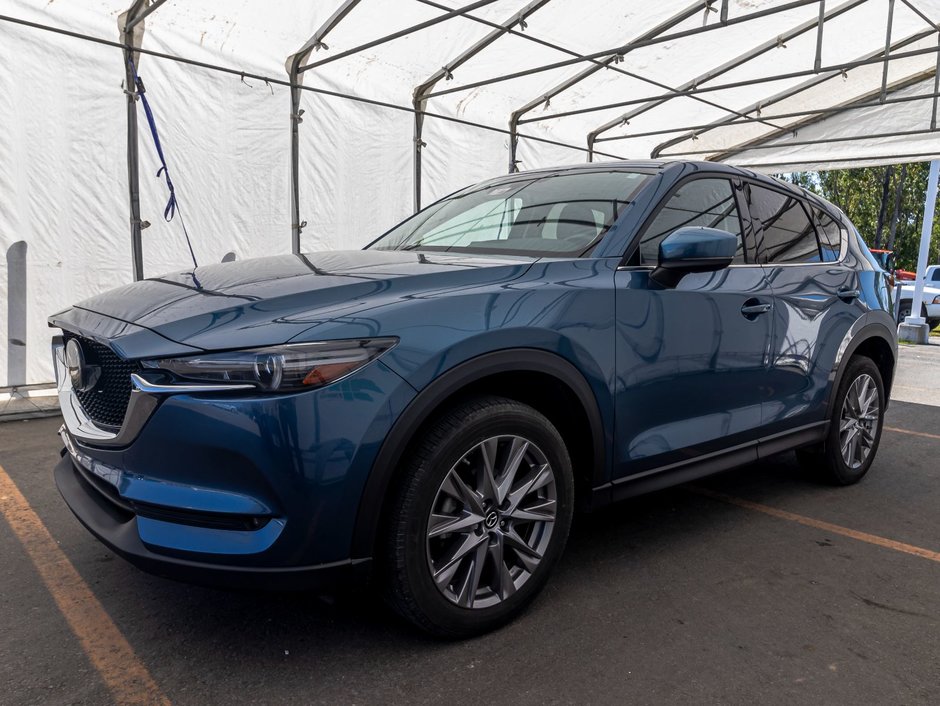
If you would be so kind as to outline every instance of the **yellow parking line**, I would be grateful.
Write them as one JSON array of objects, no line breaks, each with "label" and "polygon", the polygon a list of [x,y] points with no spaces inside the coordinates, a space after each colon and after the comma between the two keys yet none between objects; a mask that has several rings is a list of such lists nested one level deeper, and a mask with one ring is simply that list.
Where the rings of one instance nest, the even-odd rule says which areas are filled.
[{"label": "yellow parking line", "polygon": [[913,431],[901,428],[885,426],[884,430],[893,432],[906,434],[928,438],[938,440],[940,440],[940,435],[922,432]]},{"label": "yellow parking line", "polygon": [[31,507],[2,467],[0,467],[0,511],[23,546],[43,581],[92,664],[101,676],[118,704],[170,704],[132,648]]},{"label": "yellow parking line", "polygon": [[821,530],[896,551],[913,555],[940,563],[940,552],[930,550],[837,525],[740,498],[696,486],[686,486],[691,492],[720,501]]}]

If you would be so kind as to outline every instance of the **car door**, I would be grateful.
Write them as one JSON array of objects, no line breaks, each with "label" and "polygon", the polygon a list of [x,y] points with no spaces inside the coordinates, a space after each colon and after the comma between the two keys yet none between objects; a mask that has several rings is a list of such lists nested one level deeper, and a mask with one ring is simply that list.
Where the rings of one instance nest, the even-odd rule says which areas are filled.
[{"label": "car door", "polygon": [[[726,449],[744,444],[742,462],[757,456],[747,443],[755,438],[761,423],[761,400],[766,394],[766,377],[771,339],[771,294],[762,267],[757,263],[749,221],[742,218],[741,184],[721,175],[697,175],[683,181],[667,195],[640,232],[628,253],[627,264],[616,272],[616,357],[615,408],[616,422],[614,464],[615,483],[675,464],[683,465],[710,454],[719,455]],[[659,243],[678,227],[703,226],[729,231],[740,238],[734,264],[716,272],[686,274],[675,288],[662,288],[649,278],[657,259]]]},{"label": "car door", "polygon": [[773,341],[768,379],[770,384],[763,411],[766,434],[782,433],[820,423],[824,420],[831,373],[848,330],[866,310],[860,300],[860,285],[856,270],[846,264],[844,257],[846,232],[826,211],[791,192],[754,183],[745,190],[758,244],[758,257],[764,266],[773,294]]}]

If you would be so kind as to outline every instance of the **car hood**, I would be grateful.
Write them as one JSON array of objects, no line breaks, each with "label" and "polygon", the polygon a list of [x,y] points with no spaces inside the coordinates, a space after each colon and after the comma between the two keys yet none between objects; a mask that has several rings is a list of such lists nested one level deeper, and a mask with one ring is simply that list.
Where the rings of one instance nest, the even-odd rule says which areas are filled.
[{"label": "car hood", "polygon": [[[482,286],[497,285],[523,275],[536,259],[531,257],[467,255],[433,252],[357,250],[277,256],[218,264],[143,280],[114,289],[76,304],[75,310],[89,311],[156,332],[169,340],[206,350],[283,343],[317,324],[420,293],[438,295]],[[55,315],[50,322],[59,326],[69,316]]]}]

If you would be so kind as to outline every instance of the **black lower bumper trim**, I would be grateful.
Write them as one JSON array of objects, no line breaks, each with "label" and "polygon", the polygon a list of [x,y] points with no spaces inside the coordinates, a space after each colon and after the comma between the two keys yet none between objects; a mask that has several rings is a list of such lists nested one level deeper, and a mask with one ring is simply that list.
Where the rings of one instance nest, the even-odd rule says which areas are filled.
[{"label": "black lower bumper trim", "polygon": [[115,512],[115,508],[95,489],[87,486],[88,481],[79,475],[70,457],[64,456],[54,469],[55,481],[59,491],[69,508],[81,523],[99,540],[117,554],[144,571],[164,577],[186,582],[218,587],[269,590],[312,590],[333,591],[355,584],[364,583],[370,570],[371,559],[346,560],[327,564],[295,567],[264,567],[223,565],[188,560],[157,554],[146,547],[140,539],[136,524],[136,517],[129,517],[123,512]]}]

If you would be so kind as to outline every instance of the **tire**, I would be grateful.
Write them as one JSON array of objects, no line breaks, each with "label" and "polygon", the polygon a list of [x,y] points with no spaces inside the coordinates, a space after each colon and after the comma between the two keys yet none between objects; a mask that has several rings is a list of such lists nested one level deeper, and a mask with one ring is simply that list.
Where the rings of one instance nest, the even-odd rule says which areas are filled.
[{"label": "tire", "polygon": [[[912,307],[912,301],[908,300],[900,302],[898,313],[898,324],[903,323],[906,317],[911,315]],[[927,315],[927,311],[926,306],[922,304],[921,311],[921,316],[926,319]]]},{"label": "tire", "polygon": [[899,306],[898,315],[898,323],[903,323],[906,317],[910,316],[912,308],[912,302],[908,300],[901,302]]},{"label": "tire", "polygon": [[[570,457],[559,433],[545,416],[528,406],[509,399],[486,396],[460,403],[419,433],[393,497],[381,559],[386,600],[400,615],[427,633],[446,638],[466,637],[491,631],[518,616],[543,587],[564,549],[573,515],[574,487]],[[492,475],[485,474],[485,458],[491,458]],[[514,473],[511,458],[520,459]],[[553,512],[554,522],[545,521]]]},{"label": "tire", "polygon": [[[798,460],[819,479],[830,484],[843,486],[857,483],[866,475],[876,455],[883,427],[885,406],[884,384],[878,367],[868,357],[856,356],[850,360],[833,401],[829,428],[825,442],[820,446],[797,450]],[[877,394],[877,398],[865,403],[873,388]],[[848,461],[845,454],[848,441]]]}]

